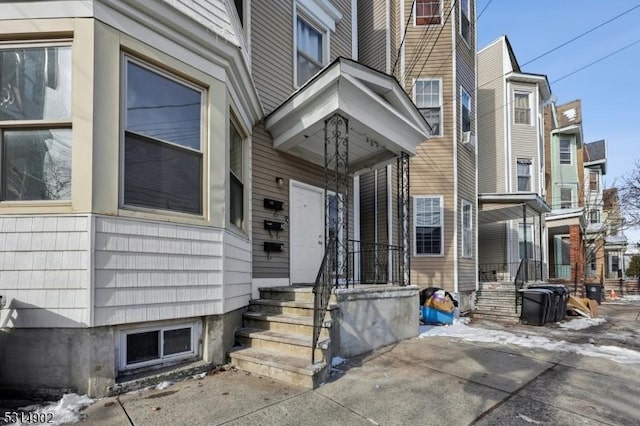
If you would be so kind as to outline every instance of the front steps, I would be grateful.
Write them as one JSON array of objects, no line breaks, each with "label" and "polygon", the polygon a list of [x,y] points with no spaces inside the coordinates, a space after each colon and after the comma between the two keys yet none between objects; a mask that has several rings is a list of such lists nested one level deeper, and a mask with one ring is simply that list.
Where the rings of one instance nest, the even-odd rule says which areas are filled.
[{"label": "front steps", "polygon": [[[236,331],[236,340],[241,346],[232,349],[230,353],[231,363],[242,370],[268,377],[294,385],[309,388],[314,388],[324,381],[330,369],[331,359],[331,348],[330,335],[331,321],[326,319],[315,352],[315,364],[311,364],[313,325],[313,293],[311,287],[289,287],[260,288],[261,299],[250,301],[249,310],[243,314],[243,327]],[[330,318],[329,310],[325,318]]]},{"label": "front steps", "polygon": [[520,305],[516,306],[516,290],[513,282],[492,282],[488,283],[480,283],[480,287],[476,297],[476,304],[473,313],[473,319],[489,320],[494,321],[515,323],[519,322],[521,307]]}]

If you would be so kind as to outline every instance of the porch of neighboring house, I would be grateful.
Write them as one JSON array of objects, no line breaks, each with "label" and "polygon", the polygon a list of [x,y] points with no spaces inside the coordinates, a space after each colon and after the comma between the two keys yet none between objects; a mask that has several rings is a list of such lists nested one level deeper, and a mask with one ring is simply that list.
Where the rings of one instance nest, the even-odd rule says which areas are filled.
[{"label": "porch of neighboring house", "polygon": [[[264,241],[264,247],[279,252],[288,251],[288,285],[259,288],[259,299],[252,300],[237,336],[240,346],[230,352],[232,363],[245,370],[306,387],[314,387],[325,380],[334,356],[351,357],[418,334],[418,289],[409,284],[409,158],[428,136],[428,124],[394,78],[363,66],[354,61],[339,58],[314,77],[266,117],[265,126],[270,134],[274,150],[294,157],[303,168],[321,170],[322,187],[303,182],[305,175],[289,176],[288,200],[264,200],[282,211],[284,203],[288,205],[288,243]],[[357,180],[359,172],[391,163],[396,164],[397,246],[360,240],[360,212]]]},{"label": "porch of neighboring house", "polygon": [[613,290],[617,296],[621,296],[631,292],[635,293],[636,285],[632,285],[630,290],[626,282],[626,270],[628,266],[625,263],[625,258],[624,254],[627,249],[627,241],[626,237],[619,235],[610,235],[605,238],[604,245],[604,253],[605,259],[604,266],[604,278],[603,283],[606,296],[611,297],[611,291]]},{"label": "porch of neighboring house", "polygon": [[547,278],[547,264],[544,251],[544,214],[550,211],[549,205],[538,195],[533,193],[520,193],[516,194],[478,194],[479,211],[478,215],[479,289],[473,314],[474,318],[513,322],[518,321],[520,312],[520,302],[517,292],[526,284],[542,281]]},{"label": "porch of neighboring house", "polygon": [[549,281],[565,285],[575,294],[582,294],[585,275],[585,242],[584,238],[585,224],[585,217],[582,209],[565,209],[567,210],[552,211],[545,219],[548,233],[549,261]]}]

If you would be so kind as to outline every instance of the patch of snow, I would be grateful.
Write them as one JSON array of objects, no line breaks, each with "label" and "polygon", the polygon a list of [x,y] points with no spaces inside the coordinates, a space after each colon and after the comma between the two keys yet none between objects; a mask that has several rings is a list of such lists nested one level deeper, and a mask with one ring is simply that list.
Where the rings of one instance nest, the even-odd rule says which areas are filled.
[{"label": "patch of snow", "polygon": [[169,381],[163,381],[156,386],[155,389],[159,390],[163,390],[166,389],[174,384],[173,382]]},{"label": "patch of snow", "polygon": [[538,424],[542,424],[542,422],[535,420],[527,416],[522,414],[518,414],[516,418],[522,419],[523,420],[529,423]]},{"label": "patch of snow", "polygon": [[197,374],[192,376],[191,378],[193,379],[200,380],[205,378],[207,374],[206,372],[202,372],[204,373]]},{"label": "patch of snow", "polygon": [[470,323],[471,319],[470,317],[464,317],[460,318],[454,318],[453,322],[454,326],[456,324],[461,324],[466,325]]},{"label": "patch of snow", "polygon": [[582,330],[594,326],[602,324],[606,322],[606,318],[578,318],[580,319],[575,319],[565,322],[560,323],[559,326],[561,328],[571,330]]},{"label": "patch of snow", "polygon": [[44,414],[46,419],[52,422],[44,424],[62,425],[63,424],[76,423],[81,420],[79,412],[83,409],[94,403],[96,400],[90,398],[86,395],[80,396],[76,394],[64,394],[62,398],[57,402],[44,406],[34,405],[22,408],[20,410],[32,412],[39,414]]},{"label": "patch of snow", "polygon": [[489,343],[497,343],[503,345],[510,344],[529,348],[533,348],[559,352],[575,353],[580,355],[603,358],[623,364],[640,364],[640,352],[614,346],[598,346],[591,344],[575,344],[564,341],[553,341],[544,337],[532,335],[519,335],[509,332],[472,327],[462,324],[455,324],[447,327],[429,326],[421,327],[419,338],[438,337],[450,337],[470,341]]},{"label": "patch of snow", "polygon": [[332,358],[331,365],[332,367],[336,367],[344,363],[345,361],[346,360],[341,357],[337,356]]}]

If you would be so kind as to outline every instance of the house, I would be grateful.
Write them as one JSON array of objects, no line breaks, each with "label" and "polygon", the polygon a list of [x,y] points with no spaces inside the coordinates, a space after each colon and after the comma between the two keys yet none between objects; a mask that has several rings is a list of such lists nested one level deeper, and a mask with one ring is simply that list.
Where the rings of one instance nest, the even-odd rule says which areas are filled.
[{"label": "house", "polygon": [[603,190],[602,195],[603,200],[602,205],[602,211],[603,221],[607,227],[607,233],[604,244],[605,266],[605,278],[613,284],[611,281],[620,280],[626,278],[626,274],[625,253],[627,249],[628,243],[627,239],[622,232],[624,220],[620,209],[618,193],[618,189],[614,187]]},{"label": "house", "polygon": [[[552,210],[546,216],[546,224],[548,232],[549,278],[555,281],[571,285],[577,288],[578,283],[583,280],[585,264],[584,254],[585,208],[582,114],[580,99],[560,105],[552,102],[545,107],[545,133],[547,137],[545,141],[545,165],[546,199]],[[590,219],[599,220],[599,215]]]},{"label": "house", "polygon": [[543,215],[551,210],[545,199],[545,138],[543,110],[552,95],[546,75],[522,72],[507,36],[502,36],[478,52],[478,118],[478,150],[483,154],[478,157],[478,215],[479,273],[481,282],[504,282],[513,284],[517,276],[526,281],[546,278],[547,264],[547,233]]},{"label": "house", "polygon": [[0,83],[3,95],[0,104],[0,128],[3,156],[0,213],[0,297],[0,382],[4,388],[65,388],[100,397],[132,374],[185,362],[193,366],[225,362],[227,349],[233,345],[235,325],[251,295],[250,180],[249,160],[253,126],[264,114],[252,81],[247,44],[234,11],[222,0],[199,1],[196,9],[181,1],[60,1],[0,2]]},{"label": "house", "polygon": [[[471,309],[473,294],[477,287],[477,217],[476,176],[477,165],[476,136],[476,28],[475,24],[476,4],[474,0],[455,1],[405,0],[390,1],[375,0],[358,2],[358,29],[359,61],[383,72],[392,73],[411,97],[429,124],[430,139],[418,147],[416,154],[410,161],[410,181],[411,211],[410,244],[411,284],[421,287],[439,287],[456,294],[464,311]],[[360,239],[393,246],[399,243],[394,224],[398,220],[396,170],[392,164],[359,175],[360,211]],[[374,211],[373,217],[364,215]]]}]

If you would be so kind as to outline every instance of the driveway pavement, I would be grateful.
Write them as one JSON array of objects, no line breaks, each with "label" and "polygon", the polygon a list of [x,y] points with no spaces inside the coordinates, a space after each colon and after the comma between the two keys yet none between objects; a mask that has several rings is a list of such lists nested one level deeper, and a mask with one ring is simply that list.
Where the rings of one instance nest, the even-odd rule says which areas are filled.
[{"label": "driveway pavement", "polygon": [[[108,425],[147,425],[170,424],[211,425],[465,425],[599,424],[640,425],[640,364],[618,364],[605,359],[492,343],[474,343],[446,337],[432,337],[425,339],[410,339],[380,350],[368,356],[349,360],[337,369],[329,382],[315,390],[294,388],[266,378],[234,370],[218,373],[199,380],[186,380],[162,390],[151,390],[102,399],[87,409],[85,424]],[[602,305],[602,314],[609,319],[604,325],[578,331],[568,331],[553,327],[511,326],[511,332],[541,334],[554,339],[619,346],[640,350],[640,305]],[[505,327],[487,323],[474,325],[478,327]]]}]

